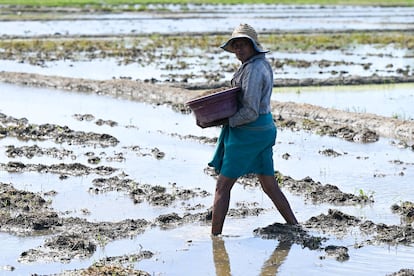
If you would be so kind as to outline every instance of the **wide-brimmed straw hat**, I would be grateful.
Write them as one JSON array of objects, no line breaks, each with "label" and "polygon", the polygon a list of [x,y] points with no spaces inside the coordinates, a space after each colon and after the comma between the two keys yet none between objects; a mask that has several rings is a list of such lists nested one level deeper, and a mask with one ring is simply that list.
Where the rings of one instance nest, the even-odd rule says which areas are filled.
[{"label": "wide-brimmed straw hat", "polygon": [[255,50],[260,53],[266,53],[270,51],[263,49],[263,48],[260,43],[259,43],[257,34],[253,27],[248,24],[240,24],[239,26],[235,28],[230,39],[227,42],[220,46],[220,48],[224,49],[224,50],[229,52],[234,53],[234,49],[233,48],[232,43],[235,39],[242,38],[248,38],[252,43]]}]

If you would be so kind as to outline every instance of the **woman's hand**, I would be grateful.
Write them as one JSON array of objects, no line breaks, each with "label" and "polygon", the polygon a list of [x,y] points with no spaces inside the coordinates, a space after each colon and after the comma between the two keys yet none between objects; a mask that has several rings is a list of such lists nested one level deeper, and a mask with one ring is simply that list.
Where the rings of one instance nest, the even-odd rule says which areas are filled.
[{"label": "woman's hand", "polygon": [[227,125],[228,123],[228,118],[223,119],[218,120],[208,123],[201,123],[201,122],[197,120],[196,123],[199,127],[204,128],[215,126],[223,125]]}]

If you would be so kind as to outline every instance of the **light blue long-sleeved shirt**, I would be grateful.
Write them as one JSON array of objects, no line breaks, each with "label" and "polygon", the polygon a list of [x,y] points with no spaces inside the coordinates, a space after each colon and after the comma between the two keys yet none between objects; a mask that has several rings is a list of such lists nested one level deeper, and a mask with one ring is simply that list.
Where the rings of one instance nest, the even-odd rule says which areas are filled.
[{"label": "light blue long-sleeved shirt", "polygon": [[233,87],[237,86],[241,87],[238,97],[239,103],[239,107],[237,112],[229,118],[229,123],[230,127],[233,127],[245,124],[256,120],[260,114],[266,114],[271,111],[270,102],[273,85],[273,72],[270,63],[266,60],[264,52],[261,54],[257,54],[241,65],[234,75],[231,83]]}]

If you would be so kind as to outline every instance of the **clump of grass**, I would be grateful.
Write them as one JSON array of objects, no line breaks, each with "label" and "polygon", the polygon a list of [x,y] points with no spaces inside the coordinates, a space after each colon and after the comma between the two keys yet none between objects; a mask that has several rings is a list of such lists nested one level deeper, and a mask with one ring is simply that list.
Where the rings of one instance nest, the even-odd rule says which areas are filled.
[{"label": "clump of grass", "polygon": [[359,189],[358,194],[359,192],[359,196],[363,199],[367,201],[369,200],[373,200],[374,193],[373,191],[367,192],[366,193],[363,189]]}]

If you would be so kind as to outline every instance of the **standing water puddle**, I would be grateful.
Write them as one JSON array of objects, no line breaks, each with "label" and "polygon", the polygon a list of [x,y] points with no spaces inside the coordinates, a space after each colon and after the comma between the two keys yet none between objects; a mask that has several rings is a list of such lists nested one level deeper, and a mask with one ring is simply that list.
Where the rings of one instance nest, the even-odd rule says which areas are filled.
[{"label": "standing water puddle", "polygon": [[370,113],[387,117],[392,117],[407,120],[414,120],[414,110],[412,106],[414,102],[414,84],[399,84],[397,85],[384,85],[350,86],[326,87],[313,87],[279,88],[275,89],[272,99],[277,101],[286,102],[290,101],[300,103],[306,103],[324,107],[352,112],[365,113]]},{"label": "standing water puddle", "polygon": [[[41,64],[32,64],[18,60],[8,60],[0,59],[0,66],[4,71],[34,73],[45,75],[54,75],[59,71],[59,76],[103,80],[114,78],[127,78],[143,80],[157,80],[163,82],[175,81],[174,82],[196,83],[211,82],[208,72],[220,75],[219,81],[231,79],[233,73],[222,69],[240,66],[239,62],[233,59],[231,54],[222,51],[217,54],[218,44],[216,48],[207,50],[196,47],[192,49],[184,48],[186,68],[176,68],[177,60],[165,58],[169,54],[173,55],[174,49],[162,48],[154,51],[157,59],[144,65],[135,63],[123,64],[122,59],[116,58],[95,59],[91,60],[79,58],[75,60],[67,59],[48,61],[43,59]],[[409,68],[414,62],[414,56],[412,51],[391,46],[379,48],[372,46],[359,46],[344,50],[336,50],[314,51],[307,53],[294,53],[275,51],[270,52],[267,57],[274,60],[293,60],[297,59],[312,64],[309,66],[299,67],[286,64],[282,67],[275,70],[275,79],[304,79],[308,78],[321,79],[332,77],[347,77],[351,76],[368,77],[373,75],[382,76],[401,76],[394,70],[387,68],[391,63],[396,68]],[[332,64],[322,69],[317,60],[324,60]],[[364,67],[365,64],[373,64],[368,68]]]},{"label": "standing water puddle", "polygon": [[[18,118],[26,117],[30,123],[54,123],[74,129],[114,135],[120,142],[117,146],[105,148],[30,141],[24,142],[11,137],[0,139],[0,164],[12,161],[48,164],[77,162],[87,164],[86,154],[92,152],[103,161],[99,164],[119,168],[115,175],[123,173],[138,182],[170,188],[174,186],[190,189],[201,189],[213,193],[216,180],[202,172],[214,152],[214,145],[183,137],[189,135],[217,137],[219,128],[201,129],[197,127],[193,116],[176,113],[169,108],[93,95],[0,84],[0,112]],[[204,275],[223,275],[228,270],[233,275],[274,275],[298,275],[305,271],[309,275],[322,275],[345,274],[357,271],[359,275],[385,275],[412,266],[413,246],[368,245],[361,248],[353,248],[363,237],[352,233],[342,238],[331,237],[328,243],[346,246],[349,250],[350,260],[343,262],[321,257],[325,252],[305,249],[297,245],[284,245],[274,241],[253,237],[253,229],[284,221],[260,189],[235,185],[232,195],[231,208],[240,203],[256,203],[266,211],[257,216],[248,216],[242,219],[230,217],[226,220],[223,239],[210,239],[210,225],[200,222],[165,230],[154,227],[131,239],[118,240],[101,247],[87,260],[75,260],[69,263],[36,263],[28,265],[16,262],[21,251],[38,246],[46,237],[20,238],[2,233],[0,238],[8,249],[0,252],[0,267],[11,264],[16,270],[9,275],[45,274],[58,273],[68,269],[83,268],[102,258],[150,250],[155,254],[152,258],[135,263],[135,267],[156,275],[191,275],[202,271]],[[375,201],[372,205],[340,207],[323,204],[317,205],[307,202],[301,197],[285,192],[299,220],[305,221],[334,207],[348,214],[371,220],[376,223],[400,224],[400,217],[390,211],[391,204],[414,200],[414,156],[411,150],[398,148],[385,138],[371,144],[357,144],[326,136],[320,136],[301,131],[279,130],[275,152],[275,169],[296,179],[308,176],[315,180],[335,185],[345,192],[357,194],[362,191],[373,196]],[[128,195],[118,192],[95,194],[88,192],[96,175],[59,179],[59,175],[44,173],[11,173],[0,171],[0,182],[12,183],[15,188],[36,192],[56,191],[57,195],[49,198],[54,209],[62,216],[82,217],[90,221],[117,221],[133,218],[142,218],[152,221],[160,215],[174,212],[181,215],[189,211],[186,206],[200,206],[203,211],[211,206],[212,196],[179,201],[167,207],[154,206],[144,203],[134,204]],[[360,87],[347,87],[345,92],[334,91],[290,93],[278,93],[274,95],[278,100],[296,100],[352,110],[353,106],[371,113],[371,103],[377,99],[375,111],[400,112],[393,108],[401,105],[403,115],[412,117],[412,110],[405,105],[412,95],[401,91],[413,91],[404,86],[386,86],[369,92],[371,97],[359,93]],[[60,160],[52,157],[9,158],[5,155],[6,145],[22,146],[35,144],[44,148],[54,147],[71,150],[72,154]],[[318,152],[325,149],[331,149],[343,154],[337,157],[327,157]],[[90,121],[75,119],[74,114],[91,114],[95,118]],[[118,122],[114,127],[95,124],[100,119]],[[164,158],[156,159],[149,153],[156,148],[165,154]],[[125,158],[121,163],[107,158],[122,153]],[[138,145],[141,154],[129,149]],[[290,159],[283,159],[284,153],[289,153]]]}]

